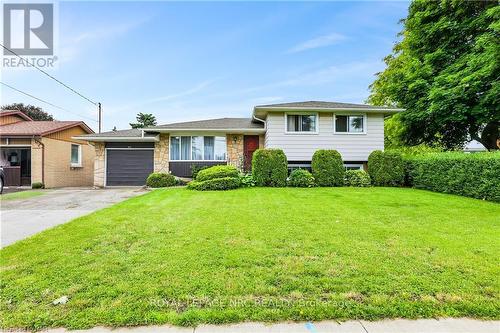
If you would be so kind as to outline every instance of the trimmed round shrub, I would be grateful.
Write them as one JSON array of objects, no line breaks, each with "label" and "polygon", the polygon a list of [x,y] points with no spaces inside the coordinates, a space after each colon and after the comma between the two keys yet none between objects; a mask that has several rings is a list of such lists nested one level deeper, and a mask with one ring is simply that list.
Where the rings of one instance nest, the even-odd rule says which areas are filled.
[{"label": "trimmed round shrub", "polygon": [[369,175],[363,170],[347,170],[345,173],[345,186],[358,187],[369,187],[371,184],[371,180]]},{"label": "trimmed round shrub", "polygon": [[288,179],[288,186],[295,187],[314,187],[315,185],[314,177],[312,175],[309,171],[302,169],[296,169],[291,172],[291,173]]},{"label": "trimmed round shrub", "polygon": [[202,181],[195,180],[190,182],[187,186],[190,189],[201,191],[214,190],[228,190],[235,189],[240,187],[240,182],[239,178],[235,177],[222,177],[224,178],[219,178]]},{"label": "trimmed round shrub", "polygon": [[259,149],[254,152],[252,160],[252,175],[257,186],[281,187],[286,186],[286,182],[288,174],[288,168],[286,154],[280,149]]},{"label": "trimmed round shrub", "polygon": [[148,177],[146,181],[146,185],[150,187],[155,188],[168,187],[177,185],[177,181],[175,177],[171,174],[165,173],[151,173]]},{"label": "trimmed round shrub", "polygon": [[379,150],[375,150],[369,155],[368,162],[368,172],[371,178],[373,185],[378,186],[403,186],[405,179],[405,163],[400,153],[388,151],[384,152]]},{"label": "trimmed round shrub", "polygon": [[328,186],[342,186],[344,182],[345,168],[343,164],[341,156],[339,152],[335,150],[317,150],[314,154],[312,160],[312,173],[314,177],[316,184],[319,186],[327,187]]},{"label": "trimmed round shrub", "polygon": [[192,179],[196,179],[198,172],[204,169],[210,168],[208,167],[210,166],[202,165],[193,164],[192,163],[191,168]]},{"label": "trimmed round shrub", "polygon": [[217,165],[204,169],[200,170],[197,174],[196,179],[198,181],[204,181],[212,179],[231,177],[238,177],[239,173],[237,169],[233,166],[229,165]]},{"label": "trimmed round shrub", "polygon": [[42,189],[44,188],[44,184],[40,182],[35,182],[33,183],[32,184],[32,189]]}]

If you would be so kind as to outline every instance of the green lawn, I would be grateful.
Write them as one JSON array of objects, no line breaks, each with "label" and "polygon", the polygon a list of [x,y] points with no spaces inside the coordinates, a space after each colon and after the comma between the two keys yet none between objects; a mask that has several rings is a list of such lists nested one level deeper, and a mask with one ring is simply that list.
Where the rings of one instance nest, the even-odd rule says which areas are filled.
[{"label": "green lawn", "polygon": [[[365,318],[473,317],[491,319],[500,319],[499,250],[500,204],[449,195],[403,188],[344,188],[282,189],[258,188],[219,192],[197,192],[180,188],[154,191],[52,229],[1,250],[1,325],[5,328],[25,328],[36,329],[59,326],[82,328],[99,325],[114,326],[171,323],[179,325],[195,325],[202,322],[216,323],[244,321],[311,320]],[[70,296],[67,304],[54,306],[50,302],[64,295]]]},{"label": "green lawn", "polygon": [[26,190],[27,191],[22,191],[10,193],[7,193],[0,195],[0,201],[11,200],[26,199],[34,197],[40,196],[47,193],[46,191]]}]

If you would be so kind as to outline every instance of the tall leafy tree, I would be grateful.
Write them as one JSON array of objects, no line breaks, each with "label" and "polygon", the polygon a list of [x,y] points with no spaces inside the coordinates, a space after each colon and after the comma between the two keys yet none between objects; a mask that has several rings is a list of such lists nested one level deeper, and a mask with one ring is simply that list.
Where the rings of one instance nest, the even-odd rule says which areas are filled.
[{"label": "tall leafy tree", "polygon": [[156,126],[157,122],[155,116],[151,114],[143,113],[138,113],[136,118],[137,122],[138,123],[130,123],[131,128],[142,128],[152,126]]},{"label": "tall leafy tree", "polygon": [[3,104],[2,109],[7,110],[17,110],[22,112],[34,120],[39,121],[53,121],[54,119],[52,115],[46,112],[40,107],[35,106],[31,105],[26,105],[22,103],[14,103],[12,104],[4,105]]},{"label": "tall leafy tree", "polygon": [[500,107],[500,7],[497,1],[469,1],[447,0],[437,1],[415,0],[410,4],[407,18],[402,21],[404,28],[400,35],[402,39],[394,46],[392,54],[383,59],[388,67],[378,75],[371,87],[370,103],[377,105],[392,105],[406,108],[399,118],[402,127],[398,132],[401,140],[408,145],[426,144],[441,145],[449,149],[460,147],[471,138],[479,141],[489,150],[499,149]]}]

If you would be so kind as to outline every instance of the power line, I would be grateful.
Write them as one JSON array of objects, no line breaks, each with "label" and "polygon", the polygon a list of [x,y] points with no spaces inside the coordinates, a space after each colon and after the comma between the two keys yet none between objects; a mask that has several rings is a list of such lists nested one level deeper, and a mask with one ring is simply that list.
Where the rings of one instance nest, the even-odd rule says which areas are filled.
[{"label": "power line", "polygon": [[77,113],[75,113],[67,109],[54,104],[37,97],[28,93],[18,89],[3,82],[0,82],[0,84],[1,84],[13,90],[32,98],[49,105],[72,114],[92,121],[97,122],[96,120],[86,116],[81,115]]},{"label": "power line", "polygon": [[3,48],[19,58],[24,61],[25,61],[33,67],[35,68],[50,78],[54,80],[68,89],[74,93],[78,95],[94,105],[97,106],[98,103],[85,96],[69,86],[59,80],[40,68],[33,63],[31,63],[26,59],[22,57],[18,54],[0,43],[0,44]]}]

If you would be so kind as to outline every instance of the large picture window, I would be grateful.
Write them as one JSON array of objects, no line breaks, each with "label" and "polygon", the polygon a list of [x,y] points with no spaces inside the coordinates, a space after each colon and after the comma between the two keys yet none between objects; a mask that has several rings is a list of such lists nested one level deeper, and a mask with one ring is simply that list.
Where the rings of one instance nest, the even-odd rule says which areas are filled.
[{"label": "large picture window", "polygon": [[172,136],[170,142],[170,160],[184,161],[188,160],[197,161],[222,161],[226,160],[226,137],[206,136]]},{"label": "large picture window", "polygon": [[311,115],[304,115],[286,114],[287,126],[287,132],[317,132],[317,114]]},{"label": "large picture window", "polygon": [[335,118],[335,125],[334,123],[336,133],[365,133],[365,115],[336,115]]}]

